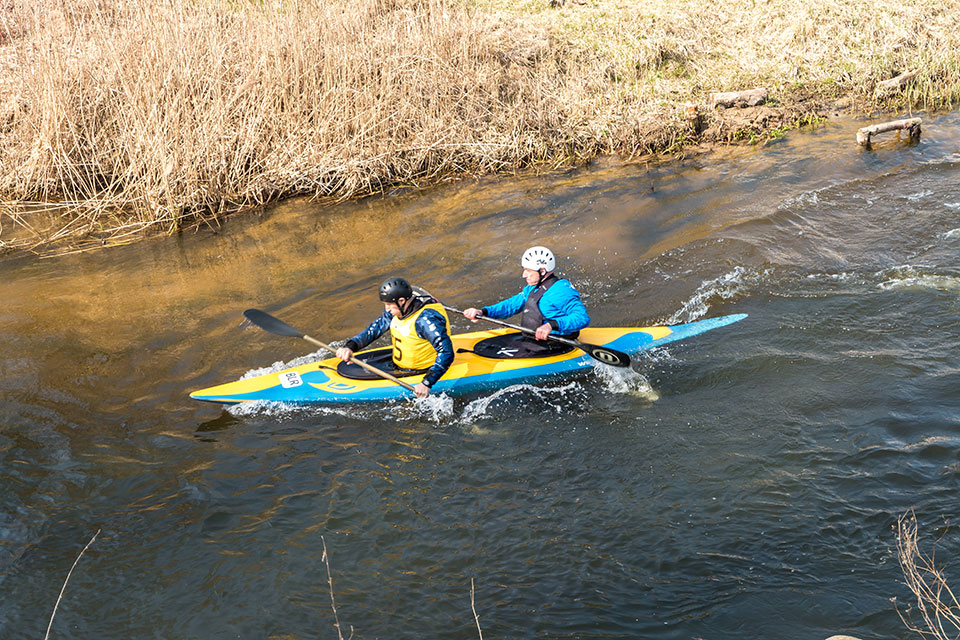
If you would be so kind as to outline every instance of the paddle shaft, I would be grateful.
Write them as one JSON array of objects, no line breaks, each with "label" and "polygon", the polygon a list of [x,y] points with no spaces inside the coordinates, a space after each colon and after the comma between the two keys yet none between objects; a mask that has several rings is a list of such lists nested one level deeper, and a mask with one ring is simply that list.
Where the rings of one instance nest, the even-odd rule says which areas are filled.
[{"label": "paddle shaft", "polygon": [[[566,344],[582,350],[595,359],[610,365],[622,367],[628,367],[630,362],[628,355],[620,351],[559,336],[548,335],[547,339]],[[520,331],[529,335],[537,335],[535,330],[482,315],[477,318],[499,325]],[[462,310],[443,305],[446,310],[455,313],[464,314]]]},{"label": "paddle shaft", "polygon": [[[406,383],[385,371],[364,362],[351,356],[349,361],[377,375],[393,382],[415,393],[414,387]],[[336,350],[326,344],[307,335],[301,336],[309,342],[336,354]]]},{"label": "paddle shaft", "polygon": [[[489,317],[485,315],[481,315],[476,319],[484,320],[499,325],[517,330],[530,335],[536,335],[536,331],[531,329]],[[559,336],[548,335],[547,339],[567,344],[571,346],[578,347],[584,343]],[[464,311],[443,304],[445,310],[456,313],[463,315]]]},{"label": "paddle shaft", "polygon": [[[249,309],[243,312],[244,317],[253,324],[266,331],[279,335],[302,338],[307,341],[331,352],[336,353],[335,349],[321,341],[306,335],[297,329],[267,313],[257,309]],[[351,356],[348,361],[415,393],[414,387],[402,381],[388,373]]]}]

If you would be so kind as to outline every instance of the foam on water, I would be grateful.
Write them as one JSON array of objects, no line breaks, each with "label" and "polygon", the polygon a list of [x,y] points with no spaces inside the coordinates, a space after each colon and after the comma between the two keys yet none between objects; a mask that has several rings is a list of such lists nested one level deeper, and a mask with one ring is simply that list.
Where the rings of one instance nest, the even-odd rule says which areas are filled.
[{"label": "foam on water", "polygon": [[[225,410],[235,417],[255,416],[282,419],[309,416],[341,416],[353,420],[365,418],[403,422],[418,421],[441,425],[453,422],[470,423],[490,416],[490,409],[500,403],[525,404],[534,399],[560,415],[569,408],[562,400],[570,400],[574,394],[585,391],[582,382],[573,381],[560,386],[529,384],[517,384],[502,388],[468,402],[460,409],[457,400],[443,393],[428,396],[381,403],[359,404],[304,404],[269,401],[254,401],[225,406]],[[660,395],[654,390],[645,376],[631,369],[610,367],[598,363],[590,374],[600,383],[598,387],[607,393],[630,395],[654,403]]]},{"label": "foam on water", "polygon": [[253,378],[272,373],[276,373],[288,369],[331,357],[331,355],[324,349],[318,349],[317,351],[296,358],[288,362],[278,361],[267,367],[252,369],[246,372],[239,380],[243,380]]},{"label": "foam on water", "polygon": [[712,299],[729,300],[742,292],[755,286],[762,276],[767,275],[767,270],[752,272],[741,266],[737,266],[731,272],[710,280],[704,281],[687,301],[683,303],[680,309],[668,318],[665,324],[678,324],[694,321],[706,315],[710,308]]},{"label": "foam on water", "polygon": [[[460,421],[468,423],[485,417],[491,405],[500,400],[520,394],[531,394],[542,399],[546,399],[550,397],[563,397],[573,391],[582,389],[582,385],[576,382],[572,382],[560,387],[542,387],[531,384],[522,384],[512,385],[495,391],[489,395],[469,402],[461,412]],[[563,413],[563,407],[548,400],[547,404],[559,413]]]},{"label": "foam on water", "polygon": [[886,290],[906,288],[920,288],[951,292],[960,292],[960,277],[947,275],[927,273],[916,267],[905,265],[881,272],[876,275],[887,278],[877,286],[882,289]]},{"label": "foam on water", "polygon": [[254,401],[225,406],[225,410],[235,417],[253,416],[274,418],[274,419],[339,416],[353,420],[364,419],[399,421],[424,421],[436,424],[448,423],[454,415],[454,399],[442,393],[424,398],[415,398],[390,402],[361,404],[355,403],[333,404],[318,403],[314,404],[267,401]]},{"label": "foam on water", "polygon": [[280,419],[307,415],[322,416],[337,415],[354,418],[358,416],[356,405],[318,404],[303,404],[279,402],[275,401],[257,400],[258,401],[245,402],[224,406],[225,410],[235,417],[254,416],[267,416]]},{"label": "foam on water", "polygon": [[841,272],[839,273],[817,273],[809,274],[804,277],[808,280],[813,280],[820,281],[822,280],[844,282],[859,276],[858,274],[851,272]]},{"label": "foam on water", "polygon": [[634,396],[652,402],[657,401],[660,396],[653,388],[646,377],[631,368],[622,368],[603,365],[598,363],[593,369],[593,375],[600,381],[602,389],[608,393],[625,394]]},{"label": "foam on water", "polygon": [[394,405],[390,412],[393,418],[404,421],[425,421],[436,424],[448,423],[454,415],[454,399],[444,393],[430,395],[424,398],[415,398],[411,401],[405,401]]},{"label": "foam on water", "polygon": [[925,190],[916,193],[910,194],[903,194],[897,197],[910,201],[917,201],[935,194],[934,192],[929,190]]}]

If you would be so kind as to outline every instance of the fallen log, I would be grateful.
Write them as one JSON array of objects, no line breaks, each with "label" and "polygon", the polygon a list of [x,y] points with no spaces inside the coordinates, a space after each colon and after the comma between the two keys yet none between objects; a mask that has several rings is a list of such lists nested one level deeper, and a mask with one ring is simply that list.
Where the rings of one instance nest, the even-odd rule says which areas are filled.
[{"label": "fallen log", "polygon": [[901,120],[893,121],[861,128],[857,132],[857,142],[859,145],[869,147],[871,143],[871,136],[890,131],[899,130],[908,130],[910,137],[913,139],[919,138],[921,131],[921,118],[910,118]]},{"label": "fallen log", "polygon": [[710,107],[714,107],[718,106],[729,107],[737,106],[741,107],[750,106],[756,106],[765,102],[768,97],[768,90],[761,87],[749,90],[730,92],[718,92],[710,93],[708,97],[708,103]]},{"label": "fallen log", "polygon": [[884,92],[887,92],[899,89],[914,79],[918,73],[917,71],[909,71],[890,79],[882,81],[877,83],[877,89]]}]

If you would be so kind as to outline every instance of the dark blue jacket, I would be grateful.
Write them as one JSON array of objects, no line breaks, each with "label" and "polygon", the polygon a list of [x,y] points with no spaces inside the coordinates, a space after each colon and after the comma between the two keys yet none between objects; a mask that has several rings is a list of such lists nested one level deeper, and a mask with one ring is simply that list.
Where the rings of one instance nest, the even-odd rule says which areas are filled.
[{"label": "dark blue jacket", "polygon": [[[437,352],[436,360],[424,377],[423,382],[427,387],[432,387],[447,370],[454,360],[454,352],[451,340],[446,330],[446,321],[440,313],[433,309],[427,309],[418,316],[414,325],[418,336],[430,342]],[[354,351],[362,349],[389,331],[391,321],[393,317],[387,310],[375,320],[363,331],[348,340],[344,345]],[[416,308],[412,308],[409,313],[415,312]]]},{"label": "dark blue jacket", "polygon": [[[545,291],[539,302],[540,312],[559,335],[569,334],[588,326],[590,318],[580,298],[579,294],[567,279],[559,279]],[[483,307],[484,314],[491,318],[498,319],[507,318],[521,311],[529,295],[535,290],[534,286],[527,285],[519,293],[496,304]]]}]

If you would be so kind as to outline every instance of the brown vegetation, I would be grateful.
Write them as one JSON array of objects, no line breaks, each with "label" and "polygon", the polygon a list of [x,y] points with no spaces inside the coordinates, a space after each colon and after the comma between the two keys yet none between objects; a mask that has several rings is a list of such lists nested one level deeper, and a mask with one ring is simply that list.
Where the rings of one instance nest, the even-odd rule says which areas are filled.
[{"label": "brown vegetation", "polygon": [[[928,555],[920,551],[918,545],[918,527],[915,515],[912,511],[898,519],[897,535],[898,557],[905,579],[906,584],[916,598],[915,609],[911,607],[905,611],[897,611],[907,628],[921,635],[939,640],[952,640],[960,636],[960,602],[950,588],[943,572],[936,565],[934,552]],[[914,617],[919,617],[919,622],[914,622]]]},{"label": "brown vegetation", "polygon": [[[815,119],[827,102],[844,96],[854,108],[933,108],[958,101],[958,13],[947,4],[924,0],[833,3],[800,0],[723,2],[586,0],[553,8],[544,0],[102,0],[0,0],[0,250],[124,243],[148,230],[175,231],[193,223],[216,225],[224,214],[300,192],[335,198],[361,197],[398,184],[423,185],[462,175],[568,165],[605,153],[640,154],[676,151],[691,142],[751,140]],[[703,108],[692,121],[686,114],[687,104],[703,104],[708,92],[767,87],[772,98],[763,106],[722,111]],[[893,89],[881,89],[879,83],[909,71],[917,74]]]}]

